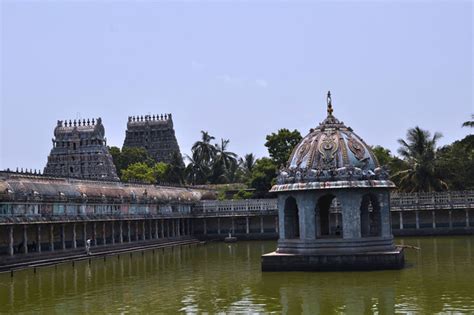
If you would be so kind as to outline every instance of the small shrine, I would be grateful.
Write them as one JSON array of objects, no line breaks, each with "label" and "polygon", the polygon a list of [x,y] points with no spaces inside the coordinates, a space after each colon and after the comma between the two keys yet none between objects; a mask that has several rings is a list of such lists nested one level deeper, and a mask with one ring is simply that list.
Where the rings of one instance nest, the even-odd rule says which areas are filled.
[{"label": "small shrine", "polygon": [[389,179],[387,170],[380,166],[370,146],[334,116],[330,91],[327,95],[327,117],[315,128],[295,147],[286,165],[280,169],[276,185],[270,190],[278,196],[279,229],[280,234],[276,251],[262,256],[262,271],[311,271],[401,269],[404,265],[404,249],[395,246],[391,229],[390,214],[390,190],[396,186]]}]

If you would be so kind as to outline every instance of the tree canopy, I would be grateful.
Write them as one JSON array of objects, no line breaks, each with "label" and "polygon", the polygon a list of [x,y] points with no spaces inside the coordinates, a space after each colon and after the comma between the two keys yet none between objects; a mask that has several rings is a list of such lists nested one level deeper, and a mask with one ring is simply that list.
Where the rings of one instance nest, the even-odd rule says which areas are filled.
[{"label": "tree canopy", "polygon": [[285,128],[278,130],[278,132],[266,136],[266,141],[265,145],[268,149],[269,154],[273,161],[278,167],[286,164],[292,152],[294,147],[303,139],[299,131],[295,129],[296,130],[291,131]]}]

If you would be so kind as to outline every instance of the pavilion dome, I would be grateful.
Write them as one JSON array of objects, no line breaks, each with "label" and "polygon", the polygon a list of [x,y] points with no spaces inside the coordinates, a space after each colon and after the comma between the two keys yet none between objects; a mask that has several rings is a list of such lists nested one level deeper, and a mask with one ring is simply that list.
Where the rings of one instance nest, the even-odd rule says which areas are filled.
[{"label": "pavilion dome", "polygon": [[[334,116],[330,92],[327,94],[327,117],[296,145],[285,167],[281,167],[277,180],[277,185],[273,187],[272,191],[288,190],[281,185],[304,183],[320,183],[304,188],[300,185],[301,189],[320,189],[324,187],[328,188],[354,187],[378,186],[389,187],[394,187],[393,183],[387,180],[388,176],[387,170],[381,167],[370,146],[365,143],[362,138],[355,134],[351,128],[346,126]],[[326,185],[320,185],[325,182],[334,182]],[[294,186],[292,190],[296,190]]]}]

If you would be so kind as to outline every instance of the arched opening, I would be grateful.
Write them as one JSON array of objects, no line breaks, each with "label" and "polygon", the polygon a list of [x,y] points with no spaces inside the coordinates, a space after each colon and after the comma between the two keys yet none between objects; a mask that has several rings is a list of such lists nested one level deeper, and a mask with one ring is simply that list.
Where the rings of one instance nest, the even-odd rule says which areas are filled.
[{"label": "arched opening", "polygon": [[360,219],[361,235],[362,237],[375,236],[381,236],[381,218],[380,205],[376,195],[370,193],[362,196],[361,204],[360,209]]},{"label": "arched opening", "polygon": [[299,222],[298,207],[295,198],[290,197],[285,200],[284,217],[285,239],[296,239],[300,237]]},{"label": "arched opening", "polygon": [[315,211],[315,227],[316,237],[331,238],[338,238],[342,237],[342,212],[340,211],[340,207],[335,196],[330,194],[319,197]]}]

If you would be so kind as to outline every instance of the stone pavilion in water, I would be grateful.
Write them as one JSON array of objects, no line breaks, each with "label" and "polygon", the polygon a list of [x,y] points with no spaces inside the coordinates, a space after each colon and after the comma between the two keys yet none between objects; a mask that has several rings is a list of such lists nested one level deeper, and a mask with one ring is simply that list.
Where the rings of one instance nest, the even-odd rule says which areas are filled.
[{"label": "stone pavilion in water", "polygon": [[390,221],[390,190],[396,186],[388,178],[388,173],[378,162],[370,147],[348,127],[333,115],[331,96],[328,91],[327,102],[327,117],[298,144],[292,153],[286,166],[280,169],[276,185],[270,190],[278,196],[279,227],[280,233],[277,251],[262,256],[262,271],[300,271],[400,269],[404,267],[404,256],[403,249],[395,246]]}]

